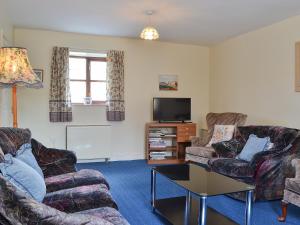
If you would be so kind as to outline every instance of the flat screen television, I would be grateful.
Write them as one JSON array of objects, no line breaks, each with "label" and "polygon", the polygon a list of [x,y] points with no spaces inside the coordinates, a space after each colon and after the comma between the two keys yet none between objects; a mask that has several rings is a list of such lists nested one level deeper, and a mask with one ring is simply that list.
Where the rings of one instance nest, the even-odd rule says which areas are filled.
[{"label": "flat screen television", "polygon": [[153,98],[153,120],[163,122],[163,121],[168,122],[173,122],[182,121],[182,122],[191,120],[191,98]]}]

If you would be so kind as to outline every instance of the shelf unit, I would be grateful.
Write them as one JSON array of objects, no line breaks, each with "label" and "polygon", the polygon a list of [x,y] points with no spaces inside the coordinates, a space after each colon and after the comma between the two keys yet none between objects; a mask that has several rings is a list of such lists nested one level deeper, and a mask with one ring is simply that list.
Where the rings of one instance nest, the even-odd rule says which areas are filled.
[{"label": "shelf unit", "polygon": [[[146,138],[145,142],[146,150],[146,157],[149,164],[173,164],[184,163],[185,153],[185,147],[190,145],[190,137],[196,135],[196,123],[157,123],[153,122],[146,124]],[[158,156],[163,153],[170,155],[171,156]],[[157,156],[153,156],[154,153]]]}]

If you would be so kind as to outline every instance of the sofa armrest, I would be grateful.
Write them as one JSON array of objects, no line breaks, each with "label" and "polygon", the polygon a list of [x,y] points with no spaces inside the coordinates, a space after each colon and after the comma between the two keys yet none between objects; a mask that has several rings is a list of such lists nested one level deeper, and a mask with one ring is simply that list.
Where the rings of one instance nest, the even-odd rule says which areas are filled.
[{"label": "sofa armrest", "polygon": [[295,169],[295,176],[296,174],[295,178],[297,179],[300,179],[300,159],[298,158],[292,160],[292,165]]},{"label": "sofa armrest", "polygon": [[198,147],[205,146],[209,141],[209,135],[208,130],[202,129],[201,129],[199,133],[199,136],[197,137],[192,137],[190,138],[192,146],[194,147]]},{"label": "sofa armrest", "polygon": [[264,151],[256,153],[253,157],[249,164],[253,169],[257,168],[260,165],[265,161],[272,158],[283,157],[289,154],[292,147],[292,145],[290,144],[283,149],[277,148],[275,147],[267,151]]},{"label": "sofa armrest", "polygon": [[48,148],[44,146],[40,143],[34,139],[31,140],[31,141],[33,153],[37,161],[43,172],[45,177],[53,176],[77,171],[75,166],[77,161],[76,155],[72,151],[55,149],[53,148]]}]

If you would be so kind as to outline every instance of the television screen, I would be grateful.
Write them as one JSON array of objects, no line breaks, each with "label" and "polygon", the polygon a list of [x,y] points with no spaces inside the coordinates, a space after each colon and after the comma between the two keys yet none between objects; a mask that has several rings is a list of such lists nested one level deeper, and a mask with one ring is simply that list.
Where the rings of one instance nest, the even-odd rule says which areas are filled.
[{"label": "television screen", "polygon": [[191,120],[191,98],[153,98],[153,120],[156,121],[186,121]]}]

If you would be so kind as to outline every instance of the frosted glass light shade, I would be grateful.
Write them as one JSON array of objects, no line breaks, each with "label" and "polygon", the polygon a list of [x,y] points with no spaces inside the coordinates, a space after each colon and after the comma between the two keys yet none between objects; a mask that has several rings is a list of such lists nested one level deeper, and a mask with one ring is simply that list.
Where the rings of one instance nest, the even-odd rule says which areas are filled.
[{"label": "frosted glass light shade", "polygon": [[159,38],[159,35],[157,30],[153,27],[148,27],[144,28],[140,35],[141,38],[147,40],[154,40]]},{"label": "frosted glass light shade", "polygon": [[31,66],[27,55],[27,51],[25,48],[9,47],[0,48],[0,86],[9,87],[17,85],[18,86],[24,86],[36,88],[40,88],[43,86],[41,81],[34,72]]}]

